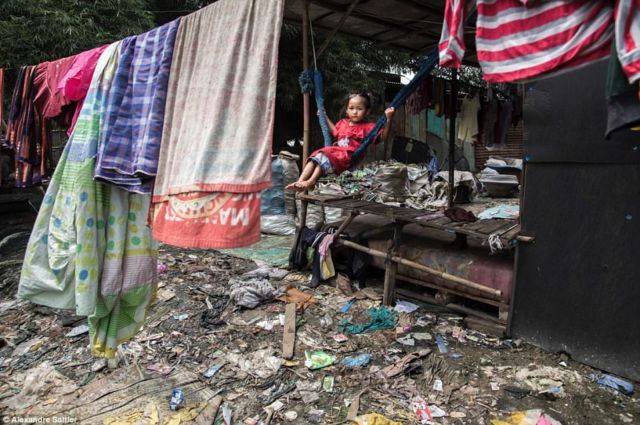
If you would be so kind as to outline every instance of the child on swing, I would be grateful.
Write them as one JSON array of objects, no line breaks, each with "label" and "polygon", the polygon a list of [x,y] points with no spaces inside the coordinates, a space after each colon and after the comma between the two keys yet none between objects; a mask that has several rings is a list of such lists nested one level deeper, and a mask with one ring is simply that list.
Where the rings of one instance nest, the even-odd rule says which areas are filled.
[{"label": "child on swing", "polygon": [[[289,184],[285,189],[300,192],[313,189],[319,178],[332,173],[338,175],[350,167],[352,156],[368,133],[375,127],[375,123],[364,121],[370,112],[371,102],[369,95],[365,93],[357,93],[349,96],[346,107],[346,117],[334,124],[327,116],[328,127],[336,141],[332,146],[320,148],[311,154],[297,182]],[[395,108],[386,108],[385,113],[387,121],[384,128],[376,137],[375,143],[386,139],[391,129],[392,118],[395,112]],[[327,114],[324,110],[318,112]]]}]

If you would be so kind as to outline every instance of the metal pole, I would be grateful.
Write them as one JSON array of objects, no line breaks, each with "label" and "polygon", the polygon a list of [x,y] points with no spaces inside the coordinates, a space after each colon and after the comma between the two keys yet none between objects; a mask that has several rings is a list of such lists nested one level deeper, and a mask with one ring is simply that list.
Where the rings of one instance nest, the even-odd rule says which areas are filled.
[{"label": "metal pole", "polygon": [[[303,93],[303,144],[302,167],[304,168],[309,154],[310,134],[310,93]],[[303,71],[309,70],[309,54],[308,56],[309,48],[308,42],[309,26],[309,1],[305,0],[304,6],[302,27],[303,45]]]},{"label": "metal pole", "polygon": [[455,173],[454,174],[456,137],[456,126],[457,104],[457,69],[452,69],[451,89],[450,98],[451,110],[449,134],[449,159],[448,198],[448,204],[449,208],[453,207],[454,199],[455,183],[454,179]]}]

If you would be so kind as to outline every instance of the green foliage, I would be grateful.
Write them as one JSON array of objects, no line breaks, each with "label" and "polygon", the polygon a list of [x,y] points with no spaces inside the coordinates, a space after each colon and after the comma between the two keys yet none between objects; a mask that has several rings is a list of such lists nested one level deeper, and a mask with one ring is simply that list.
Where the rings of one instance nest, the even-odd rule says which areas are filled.
[{"label": "green foliage", "polygon": [[107,43],[149,30],[154,26],[153,16],[149,11],[148,1],[143,0],[1,0],[0,6],[0,67],[11,68],[38,63],[71,55]]},{"label": "green foliage", "polygon": [[[337,35],[331,42],[328,48],[317,60],[317,65],[324,77],[324,94],[327,111],[332,119],[336,119],[349,94],[355,91],[366,91],[374,94],[374,100],[381,98],[384,87],[381,72],[388,72],[393,67],[397,69],[408,69],[410,58],[408,53],[390,49],[378,48],[368,41],[342,35]],[[302,71],[302,34],[301,27],[285,24],[281,34],[277,99],[283,109],[291,111],[299,107],[302,103],[298,77]],[[326,38],[326,34],[315,32],[313,40],[317,51]],[[313,68],[313,57],[310,40],[310,54],[309,63]]]}]

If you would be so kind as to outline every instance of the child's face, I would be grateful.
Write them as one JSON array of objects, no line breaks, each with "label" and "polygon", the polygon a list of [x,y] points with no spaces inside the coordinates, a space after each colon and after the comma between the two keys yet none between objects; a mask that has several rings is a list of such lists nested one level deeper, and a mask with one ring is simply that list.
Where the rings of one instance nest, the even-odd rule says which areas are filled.
[{"label": "child's face", "polygon": [[362,121],[368,114],[368,109],[366,106],[366,102],[364,98],[360,96],[356,96],[349,99],[346,112],[347,116],[352,123],[357,123]]}]

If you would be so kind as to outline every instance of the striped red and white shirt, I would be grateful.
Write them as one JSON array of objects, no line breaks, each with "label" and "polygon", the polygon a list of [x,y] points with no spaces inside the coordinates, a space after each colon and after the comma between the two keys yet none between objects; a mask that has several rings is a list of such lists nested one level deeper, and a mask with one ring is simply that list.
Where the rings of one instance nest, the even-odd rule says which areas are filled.
[{"label": "striped red and white shirt", "polygon": [[[630,82],[640,80],[640,0],[617,0],[613,2],[602,0],[477,0],[476,45],[478,60],[482,68],[485,79],[490,82],[510,82],[533,78],[582,65],[608,56],[611,52],[611,40],[615,33],[616,47],[621,64]],[[465,46],[463,37],[465,26],[465,7],[472,5],[473,1],[447,0],[442,34],[439,46],[440,65],[448,67],[459,67],[464,56]]]}]

